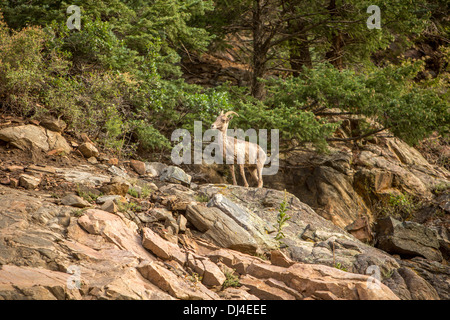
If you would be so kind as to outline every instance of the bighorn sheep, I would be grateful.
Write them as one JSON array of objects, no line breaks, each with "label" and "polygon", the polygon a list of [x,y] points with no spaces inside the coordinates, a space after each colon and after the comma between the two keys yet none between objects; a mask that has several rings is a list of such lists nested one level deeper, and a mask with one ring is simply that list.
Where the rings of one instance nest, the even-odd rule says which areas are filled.
[{"label": "bighorn sheep", "polygon": [[239,116],[235,111],[229,111],[225,113],[222,110],[215,122],[211,125],[211,129],[218,129],[221,133],[221,138],[223,141],[223,152],[224,160],[228,159],[227,163],[233,162],[230,166],[234,186],[237,185],[234,169],[234,163],[238,164],[242,178],[243,178],[245,187],[249,186],[245,176],[245,167],[248,169],[253,177],[257,182],[258,188],[262,188],[263,184],[262,173],[267,156],[263,149],[257,144],[243,140],[240,140],[227,135],[227,131],[230,120],[233,118],[232,114]]}]

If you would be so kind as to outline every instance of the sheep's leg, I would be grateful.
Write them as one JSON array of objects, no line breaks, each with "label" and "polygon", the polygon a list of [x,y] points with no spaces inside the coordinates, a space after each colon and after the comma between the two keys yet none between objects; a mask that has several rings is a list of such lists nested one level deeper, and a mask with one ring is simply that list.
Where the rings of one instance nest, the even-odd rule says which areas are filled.
[{"label": "sheep's leg", "polygon": [[261,166],[257,168],[258,174],[258,188],[262,188],[263,186],[263,181],[262,176],[263,166]]},{"label": "sheep's leg", "polygon": [[246,179],[245,173],[244,166],[243,164],[239,164],[240,172],[242,177],[244,181],[244,185],[245,187],[249,187],[248,183]]},{"label": "sheep's leg", "polygon": [[234,164],[231,164],[230,167],[231,174],[233,183],[233,185],[237,185],[235,174]]},{"label": "sheep's leg", "polygon": [[251,175],[257,184],[259,181],[257,168],[251,168],[253,169],[249,169]]}]

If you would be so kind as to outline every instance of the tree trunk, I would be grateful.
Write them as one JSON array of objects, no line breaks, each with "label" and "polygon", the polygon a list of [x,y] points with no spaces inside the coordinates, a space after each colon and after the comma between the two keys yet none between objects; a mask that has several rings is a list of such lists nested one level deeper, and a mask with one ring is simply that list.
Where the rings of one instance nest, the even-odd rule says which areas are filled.
[{"label": "tree trunk", "polygon": [[333,34],[332,41],[331,39],[332,45],[331,50],[326,53],[326,57],[330,62],[332,64],[339,70],[343,69],[343,48],[344,46],[342,33],[338,31],[337,31]]},{"label": "tree trunk", "polygon": [[[309,50],[309,46],[307,40],[307,35],[305,34],[289,41],[289,58],[291,69],[295,70],[292,75],[297,78],[302,71],[303,66],[311,67],[312,65],[311,55]],[[303,23],[298,21],[288,21],[288,30],[292,33],[296,32],[304,27]]]},{"label": "tree trunk", "polygon": [[255,0],[254,2],[252,22],[253,42],[253,46],[252,69],[253,69],[251,85],[251,92],[252,96],[260,100],[264,98],[265,92],[264,87],[266,86],[259,79],[264,77],[266,70],[266,57],[269,49],[265,47],[264,39],[263,22],[263,15],[261,6],[262,0]]},{"label": "tree trunk", "polygon": [[[340,70],[343,68],[343,49],[344,45],[342,32],[338,30],[334,30],[333,35],[331,41],[331,50],[326,53],[326,57],[328,61]],[[331,20],[338,15],[336,5],[336,0],[330,0],[329,6],[327,8],[330,14]]]},{"label": "tree trunk", "polygon": [[257,51],[256,50],[254,54],[253,65],[252,84],[251,88],[251,92],[252,96],[260,100],[264,99],[265,93],[265,84],[259,80],[263,78],[266,70],[265,63],[261,57],[261,53],[257,53]]}]

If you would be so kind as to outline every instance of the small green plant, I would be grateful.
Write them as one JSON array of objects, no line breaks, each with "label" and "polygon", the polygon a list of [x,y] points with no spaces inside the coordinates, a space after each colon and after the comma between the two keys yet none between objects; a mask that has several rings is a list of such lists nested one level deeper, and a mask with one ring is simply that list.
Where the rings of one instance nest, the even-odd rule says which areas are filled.
[{"label": "small green plant", "polygon": [[142,187],[141,198],[146,198],[150,196],[150,195],[153,191],[154,190],[147,185],[145,185]]},{"label": "small green plant", "polygon": [[349,270],[340,263],[338,262],[334,264],[334,267],[340,270],[347,272]]},{"label": "small green plant", "polygon": [[284,200],[281,202],[280,207],[278,211],[277,222],[275,226],[276,230],[277,234],[276,232],[275,240],[279,241],[280,244],[282,244],[281,239],[285,238],[285,235],[282,230],[287,224],[287,221],[291,219],[291,218],[292,217],[287,215],[287,205],[288,205],[286,197],[286,190],[284,190]]},{"label": "small green plant", "polygon": [[448,189],[450,189],[450,183],[446,182],[442,182],[436,185],[435,186],[432,191],[434,194],[438,195],[442,193]]},{"label": "small green plant", "polygon": [[78,218],[82,216],[83,214],[84,216],[84,211],[87,209],[77,209],[72,211],[73,216],[77,217]]},{"label": "small green plant", "polygon": [[129,188],[128,192],[127,193],[133,197],[135,198],[139,198],[139,194],[137,190],[133,188]]},{"label": "small green plant", "polygon": [[77,184],[77,192],[76,190],[77,195],[84,199],[85,200],[89,202],[94,202],[98,199],[97,198],[102,195],[97,195],[91,192],[90,191],[86,192],[82,190],[81,189],[79,184]]},{"label": "small green plant", "polygon": [[[133,197],[142,199],[146,198],[154,191],[151,187],[146,184],[142,185],[144,186],[134,187],[130,187],[127,193]],[[140,192],[139,190],[140,188]]]},{"label": "small green plant", "polygon": [[137,203],[132,201],[127,203],[119,202],[118,203],[118,208],[120,212],[125,212],[131,210],[129,211],[137,212],[141,212],[142,210],[142,206],[141,206]]},{"label": "small green plant", "polygon": [[394,269],[389,270],[383,271],[382,272],[383,278],[385,279],[389,279],[393,276],[394,272]]},{"label": "small green plant", "polygon": [[420,203],[417,199],[410,195],[401,193],[399,194],[390,194],[388,200],[383,202],[380,201],[376,206],[376,211],[382,216],[391,216],[395,218],[400,219],[404,221],[410,220],[413,216],[414,212],[420,207]]},{"label": "small green plant", "polygon": [[185,275],[184,278],[190,282],[191,282],[191,285],[194,289],[195,291],[198,287],[198,283],[202,281],[203,277],[198,274],[199,273],[194,272],[190,275]]},{"label": "small green plant", "polygon": [[201,195],[197,195],[195,198],[196,201],[199,202],[207,202],[209,201],[209,197],[208,196],[204,194],[199,194]]},{"label": "small green plant", "polygon": [[253,255],[263,260],[267,260],[265,261],[269,260],[269,257],[268,257],[266,252],[257,252]]},{"label": "small green plant", "polygon": [[222,288],[225,289],[229,287],[233,287],[236,288],[241,286],[238,275],[234,274],[235,270],[234,268],[232,271],[225,271],[224,274],[226,278],[222,285]]}]

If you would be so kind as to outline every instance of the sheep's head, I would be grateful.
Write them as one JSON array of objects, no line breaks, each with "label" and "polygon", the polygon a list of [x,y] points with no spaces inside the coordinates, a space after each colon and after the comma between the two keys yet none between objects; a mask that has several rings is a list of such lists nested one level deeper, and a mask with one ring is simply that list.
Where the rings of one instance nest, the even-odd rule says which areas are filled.
[{"label": "sheep's head", "polygon": [[211,126],[211,129],[218,129],[219,131],[223,131],[224,129],[228,127],[229,120],[230,121],[233,117],[232,113],[233,114],[237,115],[235,116],[239,116],[236,112],[232,111],[229,111],[224,114],[224,113],[222,110],[221,112],[215,121]]}]

